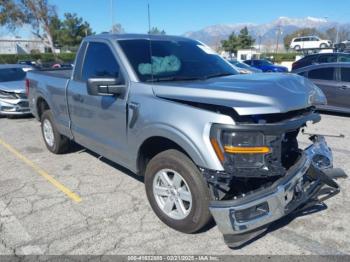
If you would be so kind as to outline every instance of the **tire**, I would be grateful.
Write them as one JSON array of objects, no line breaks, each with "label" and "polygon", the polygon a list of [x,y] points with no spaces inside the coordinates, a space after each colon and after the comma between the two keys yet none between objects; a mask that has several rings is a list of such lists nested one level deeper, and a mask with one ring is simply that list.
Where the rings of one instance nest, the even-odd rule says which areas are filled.
[{"label": "tire", "polygon": [[300,45],[296,45],[294,48],[295,51],[299,51],[301,48],[301,46]]},{"label": "tire", "polygon": [[[66,152],[69,148],[70,142],[68,138],[62,135],[58,132],[54,122],[51,110],[47,110],[42,114],[41,121],[41,129],[44,141],[46,146],[49,151],[55,154],[61,154]],[[51,130],[47,130],[50,129],[51,127]]]},{"label": "tire", "polygon": [[323,48],[327,48],[329,46],[327,44],[323,43],[321,44],[320,45],[321,50]]},{"label": "tire", "polygon": [[[208,224],[211,219],[211,215],[208,208],[210,199],[208,186],[199,170],[193,162],[184,154],[176,150],[171,149],[160,153],[150,160],[146,168],[145,177],[145,186],[148,199],[153,210],[159,218],[162,221],[170,227],[178,231],[185,233],[195,233]],[[167,214],[162,207],[161,202],[163,199],[166,207],[166,203],[171,202],[171,193],[160,197],[154,191],[155,186],[159,186],[161,188],[168,188],[164,183],[163,187],[158,185],[158,182],[164,181],[160,177],[160,171],[165,172],[170,179],[172,174],[174,174],[171,181],[173,185],[177,184],[174,177],[179,175],[184,180],[180,183],[182,186],[178,192],[188,192],[191,196],[191,202],[186,202],[186,200],[182,200],[182,206],[186,208],[187,206],[187,215],[181,217],[181,213],[178,208],[180,200],[174,201],[172,205],[174,210]],[[172,194],[175,199],[176,197],[176,192]],[[184,193],[178,194],[179,198]],[[178,213],[178,217],[174,216]]]}]

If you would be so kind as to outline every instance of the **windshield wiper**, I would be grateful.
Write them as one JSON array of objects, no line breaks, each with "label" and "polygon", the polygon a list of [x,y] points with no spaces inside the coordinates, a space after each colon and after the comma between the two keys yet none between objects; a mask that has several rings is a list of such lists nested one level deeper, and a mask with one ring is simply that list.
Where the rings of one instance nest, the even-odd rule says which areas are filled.
[{"label": "windshield wiper", "polygon": [[203,80],[211,78],[220,77],[234,75],[233,73],[215,73],[217,74],[213,74],[202,77],[202,79],[205,79]]},{"label": "windshield wiper", "polygon": [[172,81],[184,81],[197,80],[201,80],[201,78],[200,77],[196,77],[190,76],[192,77],[180,76],[172,76],[170,77],[156,77],[146,80],[148,82],[155,82]]}]

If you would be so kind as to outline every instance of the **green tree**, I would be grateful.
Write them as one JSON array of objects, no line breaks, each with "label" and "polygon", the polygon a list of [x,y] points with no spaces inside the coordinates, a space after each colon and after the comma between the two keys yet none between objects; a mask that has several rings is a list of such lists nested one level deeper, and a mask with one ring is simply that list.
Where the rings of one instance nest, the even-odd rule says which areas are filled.
[{"label": "green tree", "polygon": [[78,17],[76,13],[65,13],[64,16],[65,19],[61,22],[56,21],[54,22],[58,24],[53,24],[53,26],[58,26],[59,30],[53,31],[57,34],[58,44],[61,46],[75,47],[79,45],[84,37],[93,34],[92,30],[88,22],[84,21],[81,17]]},{"label": "green tree", "polygon": [[62,27],[62,23],[58,16],[55,16],[51,18],[50,25],[49,24],[50,31],[52,35],[52,39],[55,47],[60,45],[60,35]]},{"label": "green tree", "polygon": [[32,29],[32,33],[42,40],[46,46],[52,50],[54,49],[53,33],[50,26],[53,19],[57,17],[56,9],[55,6],[49,4],[47,0],[0,0],[0,25],[5,26],[12,31],[21,26],[26,25],[30,25]]},{"label": "green tree", "polygon": [[234,53],[236,54],[239,49],[244,49],[251,48],[255,41],[249,34],[248,28],[244,26],[244,28],[240,30],[238,37],[233,31],[227,40],[222,40],[221,42],[221,46],[223,50],[230,53]]},{"label": "green tree", "polygon": [[222,49],[227,52],[232,53],[237,53],[238,48],[239,50],[240,45],[238,37],[236,36],[234,32],[232,32],[230,36],[229,36],[227,40],[222,40],[221,43]]},{"label": "green tree", "polygon": [[321,38],[325,38],[325,35],[316,29],[314,28],[304,28],[297,30],[292,33],[285,36],[284,39],[284,45],[287,50],[290,48],[290,45],[293,38],[297,37],[310,36],[310,35],[314,36],[318,36]]},{"label": "green tree", "polygon": [[167,33],[163,30],[161,30],[156,27],[152,27],[150,31],[148,31],[148,34],[157,35],[164,35]]},{"label": "green tree", "polygon": [[249,32],[247,27],[245,27],[241,29],[239,35],[238,34],[238,39],[240,44],[240,48],[243,49],[251,48],[254,44],[255,43],[255,39],[251,38],[253,37],[249,35]]}]

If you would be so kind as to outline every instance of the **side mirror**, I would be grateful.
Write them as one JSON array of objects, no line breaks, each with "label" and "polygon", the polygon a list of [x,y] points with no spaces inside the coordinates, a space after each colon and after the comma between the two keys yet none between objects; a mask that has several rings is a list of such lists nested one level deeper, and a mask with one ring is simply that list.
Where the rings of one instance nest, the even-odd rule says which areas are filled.
[{"label": "side mirror", "polygon": [[120,78],[89,78],[87,82],[87,90],[89,95],[98,96],[119,96],[123,94],[125,90],[125,86],[124,81]]}]

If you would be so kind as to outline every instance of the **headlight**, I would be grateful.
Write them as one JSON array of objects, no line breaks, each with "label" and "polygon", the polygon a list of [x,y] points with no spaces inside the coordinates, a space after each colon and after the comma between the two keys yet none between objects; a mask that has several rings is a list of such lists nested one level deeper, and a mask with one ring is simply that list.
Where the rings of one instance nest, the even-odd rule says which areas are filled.
[{"label": "headlight", "polygon": [[309,96],[309,104],[312,105],[323,105],[327,104],[327,100],[326,97],[321,89],[309,80],[305,78],[304,80],[306,85],[311,89]]},{"label": "headlight", "polygon": [[227,161],[232,165],[237,168],[258,168],[264,165],[265,159],[265,155],[271,152],[271,148],[265,145],[265,138],[263,134],[259,132],[237,132],[233,130],[221,130],[215,129],[216,131],[212,132],[211,142],[216,153],[219,159],[223,162]]},{"label": "headlight", "polygon": [[5,92],[0,90],[0,99],[16,99],[16,96],[11,94],[12,93]]}]

